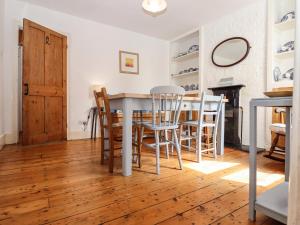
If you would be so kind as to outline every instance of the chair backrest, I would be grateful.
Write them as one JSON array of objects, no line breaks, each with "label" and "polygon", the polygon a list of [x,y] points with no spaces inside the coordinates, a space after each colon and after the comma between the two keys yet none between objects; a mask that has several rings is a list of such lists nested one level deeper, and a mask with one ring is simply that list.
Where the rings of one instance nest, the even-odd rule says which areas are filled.
[{"label": "chair backrest", "polygon": [[286,110],[285,108],[277,107],[274,109],[274,112],[275,114],[279,114],[279,119],[278,117],[279,121],[277,122],[284,124],[285,122]]},{"label": "chair backrest", "polygon": [[112,116],[110,108],[110,103],[106,90],[106,88],[102,88],[100,92],[98,92],[94,91],[95,100],[97,105],[99,117],[100,122],[101,136],[104,137],[104,128],[105,126],[108,130],[109,134],[111,137],[110,132],[112,132]]},{"label": "chair backrest", "polygon": [[204,121],[205,117],[210,116],[212,117],[212,122],[209,123],[214,123],[217,128],[217,126],[219,121],[222,104],[224,97],[223,93],[221,96],[207,95],[204,91],[202,94],[202,99],[199,110],[198,115],[198,124],[200,125],[204,123]]},{"label": "chair backrest", "polygon": [[185,90],[181,87],[177,86],[160,86],[152,88],[150,92],[152,96],[152,126],[177,126],[181,110],[181,106],[183,98],[185,94]]}]

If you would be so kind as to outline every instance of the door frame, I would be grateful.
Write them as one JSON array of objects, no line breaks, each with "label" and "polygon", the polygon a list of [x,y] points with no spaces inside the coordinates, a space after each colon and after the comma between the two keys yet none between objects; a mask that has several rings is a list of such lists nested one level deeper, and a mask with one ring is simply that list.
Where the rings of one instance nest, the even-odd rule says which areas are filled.
[{"label": "door frame", "polygon": [[[42,29],[41,28],[47,32],[50,32],[62,38],[63,40],[63,90],[64,94],[63,99],[63,131],[63,140],[67,140],[68,120],[68,84],[67,86],[68,80],[68,56],[67,52],[68,48],[68,39],[67,35],[62,34],[55,31],[42,25],[36,23],[28,19],[24,18],[23,21],[23,29],[24,31],[25,24],[29,26],[29,25],[38,29]],[[24,64],[25,60],[24,53],[24,43],[25,41],[24,36],[22,31],[22,42],[19,41],[19,44],[21,44],[23,48],[22,62],[22,66],[21,71],[22,71],[21,80],[22,86],[21,90],[22,98],[21,96],[22,101],[20,102],[22,102],[20,106],[22,117],[21,123],[22,131],[20,136],[22,140],[21,143],[24,144],[24,140],[26,140],[26,134],[24,131],[25,122],[24,121],[24,112],[25,114],[24,105],[24,96],[25,90],[24,79],[25,69]]]}]

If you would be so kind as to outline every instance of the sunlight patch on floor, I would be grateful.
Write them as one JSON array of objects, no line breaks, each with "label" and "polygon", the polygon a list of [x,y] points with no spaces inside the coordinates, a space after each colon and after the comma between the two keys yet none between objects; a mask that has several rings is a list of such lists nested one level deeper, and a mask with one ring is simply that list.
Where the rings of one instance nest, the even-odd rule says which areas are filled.
[{"label": "sunlight patch on floor", "polygon": [[198,171],[205,174],[209,174],[223,170],[239,165],[241,164],[237,163],[225,162],[212,161],[206,160],[208,161],[202,161],[199,163],[186,163],[185,166],[186,167],[193,170]]},{"label": "sunlight patch on floor", "polygon": [[[270,185],[283,179],[284,177],[285,176],[281,174],[269,173],[261,172],[257,172],[257,185],[259,186],[266,187]],[[235,173],[222,177],[222,179],[239,182],[248,184],[249,182],[249,169],[245,169]]]}]

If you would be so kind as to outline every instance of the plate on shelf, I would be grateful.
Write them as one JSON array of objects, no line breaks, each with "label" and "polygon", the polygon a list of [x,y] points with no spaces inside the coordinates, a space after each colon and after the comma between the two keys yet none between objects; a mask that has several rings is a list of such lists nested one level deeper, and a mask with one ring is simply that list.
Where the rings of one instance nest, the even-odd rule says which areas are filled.
[{"label": "plate on shelf", "polygon": [[293,11],[291,12],[290,12],[285,15],[284,16],[281,20],[281,22],[284,22],[295,19],[295,12]]},{"label": "plate on shelf", "polygon": [[290,41],[286,43],[277,51],[278,54],[287,52],[292,51],[294,51],[294,41]]},{"label": "plate on shelf", "polygon": [[291,90],[286,90],[284,91],[274,91],[264,92],[264,94],[268,97],[288,97],[293,96],[293,91]]},{"label": "plate on shelf", "polygon": [[199,51],[199,45],[193,45],[188,49],[188,53],[193,53],[191,52]]}]

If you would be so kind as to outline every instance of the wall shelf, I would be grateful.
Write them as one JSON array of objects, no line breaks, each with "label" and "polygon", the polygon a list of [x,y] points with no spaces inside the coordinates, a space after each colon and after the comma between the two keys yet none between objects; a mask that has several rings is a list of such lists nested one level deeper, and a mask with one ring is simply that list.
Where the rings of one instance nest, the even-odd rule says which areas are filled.
[{"label": "wall shelf", "polygon": [[276,53],[275,56],[274,54],[275,58],[280,59],[284,59],[293,58],[294,56],[294,51],[286,51],[288,52]]},{"label": "wall shelf", "polygon": [[[293,80],[285,79],[275,80],[273,73],[275,67],[277,67],[282,71],[286,71],[289,69],[294,67],[295,52],[292,50],[285,52],[279,53],[277,52],[284,44],[295,40],[295,36],[296,22],[294,18],[284,22],[280,22],[281,19],[290,12],[295,11],[296,0],[268,0],[268,35],[267,60],[267,81],[266,90],[273,90],[274,88],[278,88],[293,87]],[[270,119],[266,126],[270,125],[271,121]],[[269,112],[268,118],[272,116]]]},{"label": "wall shelf", "polygon": [[293,29],[295,29],[295,19],[292,20],[291,20],[284,22],[276,23],[275,26],[276,29],[282,31]]},{"label": "wall shelf", "polygon": [[[201,55],[203,50],[202,45],[202,27],[201,27],[181,35],[170,42],[169,57],[170,55],[169,62],[169,80],[170,84],[180,86],[186,87],[187,85],[190,86],[193,84],[197,86],[198,85],[200,90],[195,92],[189,93],[191,92],[185,92],[188,94],[196,94],[202,90],[201,81],[202,77],[201,76],[203,72],[202,70],[203,68],[201,65],[203,61]],[[186,72],[179,74],[179,73],[189,69],[192,68],[198,68],[198,71]],[[195,50],[184,55],[178,56],[179,53],[183,53],[188,51],[191,47]],[[194,48],[196,44],[200,48]]]},{"label": "wall shelf", "polygon": [[176,62],[184,61],[187,60],[198,57],[199,55],[199,51],[193,51],[195,52],[188,53],[185,55],[177,57],[175,57],[172,59]]},{"label": "wall shelf", "polygon": [[190,72],[186,73],[178,74],[173,74],[171,75],[173,79],[174,78],[185,77],[187,76],[198,75],[199,73],[198,69],[197,71]]}]

